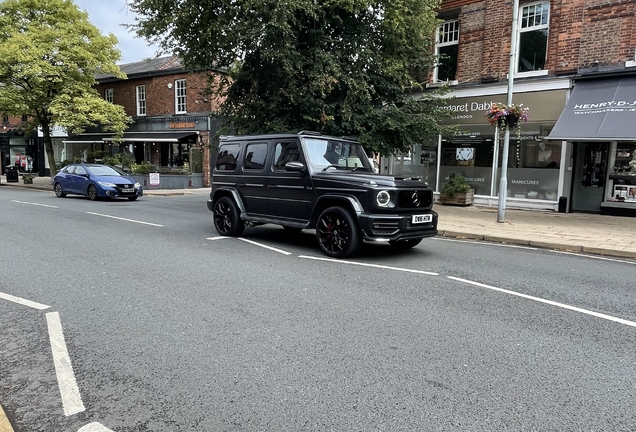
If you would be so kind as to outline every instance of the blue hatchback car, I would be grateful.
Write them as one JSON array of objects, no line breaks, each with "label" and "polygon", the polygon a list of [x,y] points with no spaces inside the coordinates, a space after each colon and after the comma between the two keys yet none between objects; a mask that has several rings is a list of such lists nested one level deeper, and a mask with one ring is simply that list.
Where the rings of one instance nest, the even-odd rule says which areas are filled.
[{"label": "blue hatchback car", "polygon": [[102,164],[80,163],[67,165],[59,171],[53,180],[53,186],[56,196],[61,198],[69,194],[77,194],[86,196],[91,200],[95,200],[99,198],[106,198],[125,197],[132,201],[143,195],[143,188],[135,179],[124,172],[112,166]]}]

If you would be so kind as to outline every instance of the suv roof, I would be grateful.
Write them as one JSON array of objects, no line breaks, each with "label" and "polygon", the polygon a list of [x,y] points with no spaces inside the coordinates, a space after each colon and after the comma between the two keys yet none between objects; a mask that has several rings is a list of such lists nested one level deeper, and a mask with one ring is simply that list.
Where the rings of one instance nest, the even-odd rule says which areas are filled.
[{"label": "suv roof", "polygon": [[224,135],[220,136],[220,141],[243,141],[247,139],[262,139],[283,138],[287,138],[303,136],[312,136],[347,141],[358,142],[357,138],[347,136],[337,137],[328,135],[324,135],[318,132],[308,131],[301,131],[297,133],[276,133],[266,134],[244,135]]}]

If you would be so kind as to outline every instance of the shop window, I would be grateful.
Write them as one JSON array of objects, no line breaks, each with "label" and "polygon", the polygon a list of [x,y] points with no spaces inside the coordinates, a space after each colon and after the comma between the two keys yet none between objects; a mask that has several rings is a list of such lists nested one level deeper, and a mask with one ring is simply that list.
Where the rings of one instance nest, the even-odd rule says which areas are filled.
[{"label": "shop window", "polygon": [[267,143],[256,143],[254,144],[249,144],[246,149],[246,153],[244,167],[245,170],[255,170],[262,171],[264,167],[267,154]]},{"label": "shop window", "polygon": [[136,96],[137,116],[146,116],[146,85],[141,85],[136,87]]},{"label": "shop window", "polygon": [[456,79],[458,56],[459,32],[459,21],[455,19],[445,21],[438,27],[436,37],[436,52],[437,60],[434,72],[434,82],[453,81]]},{"label": "shop window", "polygon": [[522,6],[519,35],[518,58],[518,72],[527,72],[541,70],[545,68],[547,48],[549,21],[549,2],[547,1]]},{"label": "shop window", "polygon": [[175,80],[175,114],[183,114],[187,112],[187,106],[186,101],[187,103],[186,92],[186,79]]},{"label": "shop window", "polygon": [[107,88],[109,89],[105,89],[104,97],[107,102],[112,103],[114,102],[114,89],[112,88]]},{"label": "shop window", "polygon": [[418,177],[431,186],[435,187],[437,168],[437,153],[436,149],[437,139],[433,142],[414,145],[410,152],[401,154],[396,154],[393,160],[392,169],[392,175],[408,177]]}]

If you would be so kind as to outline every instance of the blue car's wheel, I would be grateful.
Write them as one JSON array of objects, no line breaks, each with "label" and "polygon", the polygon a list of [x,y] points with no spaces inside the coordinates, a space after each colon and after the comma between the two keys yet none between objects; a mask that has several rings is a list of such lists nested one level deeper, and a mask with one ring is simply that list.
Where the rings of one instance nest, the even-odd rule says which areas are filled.
[{"label": "blue car's wheel", "polygon": [[88,197],[90,200],[95,201],[98,197],[98,195],[96,187],[94,185],[90,185],[88,188]]},{"label": "blue car's wheel", "polygon": [[62,198],[66,196],[66,193],[64,193],[62,187],[60,183],[59,182],[55,184],[54,189],[55,193],[57,197]]}]

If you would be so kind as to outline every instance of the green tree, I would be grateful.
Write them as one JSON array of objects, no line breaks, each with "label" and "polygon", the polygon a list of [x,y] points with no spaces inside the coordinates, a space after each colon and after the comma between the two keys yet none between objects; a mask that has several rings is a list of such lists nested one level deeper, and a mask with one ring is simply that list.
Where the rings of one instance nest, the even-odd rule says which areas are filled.
[{"label": "green tree", "polygon": [[91,24],[86,13],[81,11],[71,0],[5,0],[0,3],[0,112],[10,115],[30,115],[26,131],[31,131],[40,126],[43,133],[46,152],[52,175],[57,173],[51,138],[51,128],[56,125],[64,127],[71,133],[81,133],[86,127],[99,125],[106,130],[115,132],[116,137],[121,137],[129,121],[123,107],[106,102],[93,87],[98,73],[112,74],[120,78],[126,77],[115,63],[120,57],[115,35],[103,36],[97,27]]},{"label": "green tree", "polygon": [[411,92],[421,89],[433,64],[434,31],[438,23],[436,16],[439,0],[232,0],[129,0],[131,8],[142,16],[133,27],[139,35],[182,57],[187,65],[194,68],[213,65],[228,72],[219,85],[210,88],[225,98],[218,113],[227,120],[226,125],[237,133],[312,130],[334,135],[356,136],[380,152],[405,151],[441,130],[440,119],[447,114],[441,92],[429,93],[414,101]]}]

